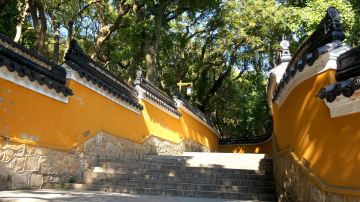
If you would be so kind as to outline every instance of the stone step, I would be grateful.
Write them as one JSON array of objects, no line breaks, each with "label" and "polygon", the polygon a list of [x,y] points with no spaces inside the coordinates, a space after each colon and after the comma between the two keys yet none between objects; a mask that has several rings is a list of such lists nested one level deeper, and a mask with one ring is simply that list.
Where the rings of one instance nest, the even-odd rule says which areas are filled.
[{"label": "stone step", "polygon": [[272,158],[268,158],[261,154],[249,154],[251,155],[243,154],[238,154],[229,156],[227,155],[223,156],[223,155],[220,156],[215,153],[205,153],[203,154],[199,154],[195,156],[159,156],[161,155],[155,156],[150,155],[143,157],[142,161],[150,162],[163,163],[161,162],[168,163],[179,163],[190,162],[195,163],[212,164],[225,165],[228,163],[241,165],[242,164],[251,164],[268,163],[272,163]]},{"label": "stone step", "polygon": [[144,156],[140,161],[130,160],[126,160],[118,162],[98,162],[97,166],[92,167],[83,173],[84,184],[77,184],[67,185],[68,188],[90,190],[110,191],[128,193],[166,195],[217,198],[248,200],[275,200],[275,191],[272,173],[272,168],[273,164],[272,159],[265,155],[257,154],[239,154],[217,153],[191,153],[186,153],[182,156]]},{"label": "stone step", "polygon": [[251,170],[255,171],[259,170],[263,170],[271,172],[273,167],[272,164],[269,164],[261,165],[255,169],[244,166],[244,168],[224,168],[218,165],[196,166],[192,166],[185,164],[160,163],[152,163],[146,162],[133,161],[129,162],[99,162],[97,167],[111,168],[115,169],[124,168],[134,169],[138,168],[145,169],[154,169],[158,170],[165,169],[178,169],[183,168],[187,170],[191,170],[195,171],[202,170],[204,171],[209,170],[220,170],[222,171],[231,173],[232,172],[239,172],[236,170]]},{"label": "stone step", "polygon": [[149,155],[144,158],[145,161],[162,162],[181,163],[186,162],[187,165],[194,167],[207,167],[220,166],[224,168],[245,169],[258,169],[261,165],[272,164],[272,160],[271,156],[263,154],[245,154],[223,153],[218,153],[196,152],[184,152],[182,156],[171,156]]},{"label": "stone step", "polygon": [[98,184],[102,183],[110,185],[129,186],[142,186],[144,183],[147,184],[159,183],[155,185],[155,187],[168,186],[173,186],[168,184],[180,184],[207,185],[228,186],[241,186],[262,187],[270,187],[270,188],[274,187],[274,182],[270,180],[245,180],[223,179],[208,179],[205,178],[197,180],[197,183],[192,182],[186,182],[175,179],[167,181],[142,180],[116,180],[118,179],[110,180],[98,179],[98,181],[93,182]]},{"label": "stone step", "polygon": [[170,172],[154,171],[143,173],[113,173],[99,172],[86,171],[84,174],[84,179],[87,183],[89,180],[100,179],[107,179],[138,180],[144,179],[145,180],[166,180],[177,179],[180,181],[184,181],[188,179],[196,183],[198,179],[204,178],[223,179],[251,180],[273,180],[272,175],[260,174],[220,174],[198,173],[176,172]]},{"label": "stone step", "polygon": [[233,175],[242,174],[272,174],[272,170],[271,168],[264,170],[257,170],[235,169],[212,168],[191,167],[187,167],[165,166],[143,166],[137,165],[139,166],[133,165],[113,165],[113,163],[102,163],[100,168],[99,166],[91,168],[91,171],[95,172],[118,173],[146,173],[154,171],[160,171],[165,173],[174,172],[179,172],[198,173],[221,174],[235,174]]},{"label": "stone step", "polygon": [[174,182],[157,181],[139,180],[111,180],[103,179],[101,180],[93,181],[92,184],[105,185],[123,186],[128,187],[141,187],[154,188],[171,189],[190,190],[213,191],[230,192],[253,193],[263,193],[270,194],[275,192],[275,188],[273,186],[269,186],[265,187],[248,185],[240,186],[205,184],[183,183],[178,182],[174,183]]},{"label": "stone step", "polygon": [[[227,158],[231,159],[238,158],[243,158],[248,160],[265,159],[272,159],[272,158],[271,154],[266,154],[246,153],[231,153],[211,152],[182,152],[184,153],[180,156],[187,157],[193,157],[210,158],[214,159],[219,158],[223,159]],[[148,156],[156,157],[161,155],[148,155]]]},{"label": "stone step", "polygon": [[249,200],[272,201],[276,200],[273,193],[269,194],[259,193],[252,193],[230,192],[208,191],[191,190],[171,189],[152,188],[138,187],[133,187],[115,186],[107,185],[85,184],[45,184],[45,188],[62,188],[80,190],[102,191],[109,192],[118,192],[123,193],[142,194],[159,195],[176,196],[193,197],[210,198],[219,198],[230,199]]},{"label": "stone step", "polygon": [[[172,156],[151,156],[147,155],[149,156],[144,156],[140,161],[146,162],[161,163],[182,163],[190,161],[199,161],[209,163],[218,164],[220,160],[221,161],[224,162],[224,160],[229,160],[231,159],[213,159],[216,161],[212,161],[211,158],[203,158],[199,159],[199,157],[192,157]],[[248,160],[249,159],[239,158],[233,158],[232,160],[235,160],[235,163],[273,163],[271,158],[265,158],[261,159],[261,158],[247,162]],[[131,159],[124,159],[124,161],[134,161]]]}]

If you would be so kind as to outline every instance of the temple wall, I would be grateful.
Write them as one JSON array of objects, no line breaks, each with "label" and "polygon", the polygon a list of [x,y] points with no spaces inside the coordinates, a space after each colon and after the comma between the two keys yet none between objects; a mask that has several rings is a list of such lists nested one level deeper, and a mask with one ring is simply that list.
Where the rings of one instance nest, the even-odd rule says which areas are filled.
[{"label": "temple wall", "polygon": [[276,134],[276,144],[280,152],[281,151],[292,148],[296,156],[304,161],[311,172],[317,176],[327,184],[341,187],[360,188],[360,172],[357,171],[360,169],[360,159],[359,157],[360,145],[354,143],[360,141],[360,114],[354,114],[331,119],[329,109],[324,102],[315,96],[322,87],[330,83],[334,77],[334,70],[329,70],[313,77],[303,82],[294,89],[279,109],[277,104],[273,105],[274,127],[274,134]]},{"label": "temple wall", "polygon": [[305,66],[304,72],[298,72],[296,76],[290,80],[288,87],[282,92],[284,96],[272,102],[272,109],[274,128],[273,150],[274,168],[274,175],[279,201],[360,201],[360,160],[359,155],[360,147],[358,143],[360,139],[360,114],[348,110],[348,114],[337,117],[332,117],[329,108],[325,102],[317,97],[321,88],[335,82],[335,75],[337,66],[336,60],[339,55],[350,48],[343,47],[320,56],[312,66]]},{"label": "temple wall", "polygon": [[218,143],[219,137],[215,135],[214,134],[214,129],[211,129],[203,124],[199,121],[197,120],[188,113],[181,109],[180,108],[180,113],[181,111],[182,115],[180,118],[181,125],[183,133],[182,133],[184,138],[190,140],[194,140],[194,142],[199,142],[199,143],[208,147],[215,151],[216,150],[218,150]]},{"label": "temple wall", "polygon": [[296,154],[290,151],[284,151],[280,153],[277,153],[276,157],[273,156],[273,169],[275,184],[279,202],[292,202],[296,201],[313,202],[326,202],[330,201],[339,202],[360,201],[360,198],[356,191],[345,187],[341,187],[333,186],[326,184],[317,176],[304,166],[302,162],[297,158]]},{"label": "temple wall", "polygon": [[184,100],[179,97],[178,101],[170,97],[138,75],[135,87],[128,86],[87,56],[80,48],[75,41],[71,41],[71,46],[66,55],[65,62],[61,67],[25,48],[0,34],[0,189],[40,188],[47,182],[60,182],[81,181],[83,172],[102,161],[130,161],[142,159],[146,155],[180,155],[184,152],[211,152],[217,150],[219,135],[211,121],[195,108],[188,103],[183,107]]},{"label": "temple wall", "polygon": [[213,150],[217,150],[217,143],[218,137],[210,130],[203,125],[184,113],[184,117],[175,118],[164,112],[152,104],[143,101],[144,109],[142,112],[138,113],[131,111],[82,85],[72,80],[68,80],[68,86],[73,90],[74,95],[70,97],[68,103],[64,103],[4,80],[0,78],[0,94],[1,100],[0,104],[1,110],[0,135],[12,141],[63,150],[71,150],[99,132],[105,131],[119,137],[128,139],[137,143],[141,143],[150,136],[155,136],[174,143],[178,144],[184,139],[189,139]]},{"label": "temple wall", "polygon": [[218,150],[218,152],[229,153],[252,153],[271,154],[272,152],[272,139],[270,139],[262,143],[249,145],[219,145]]}]

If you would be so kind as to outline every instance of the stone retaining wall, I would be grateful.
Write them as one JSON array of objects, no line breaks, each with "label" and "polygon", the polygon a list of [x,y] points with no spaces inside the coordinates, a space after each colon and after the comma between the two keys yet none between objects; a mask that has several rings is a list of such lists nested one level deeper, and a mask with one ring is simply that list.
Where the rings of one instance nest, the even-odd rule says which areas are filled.
[{"label": "stone retaining wall", "polygon": [[305,173],[293,159],[293,158],[287,151],[285,153],[273,156],[273,172],[275,184],[278,200],[280,202],[297,202],[295,201],[304,202],[332,202],[330,201],[339,202],[350,202],[360,201],[360,197],[350,195],[346,195],[323,191],[313,182],[309,178]]},{"label": "stone retaining wall", "polygon": [[204,151],[208,152],[209,148],[203,146],[193,141],[185,139],[179,144],[174,143],[152,136],[146,139],[143,144],[139,144],[120,137],[116,137],[107,133],[101,132],[96,135],[84,143],[73,150],[67,151],[46,148],[44,147],[34,146],[6,141],[0,143],[0,190],[24,189],[33,188],[41,188],[44,183],[53,182],[61,183],[64,182],[81,182],[84,170],[92,166],[97,165],[99,161],[113,161],[140,160],[146,155],[150,154],[167,155],[180,155],[186,151]]}]

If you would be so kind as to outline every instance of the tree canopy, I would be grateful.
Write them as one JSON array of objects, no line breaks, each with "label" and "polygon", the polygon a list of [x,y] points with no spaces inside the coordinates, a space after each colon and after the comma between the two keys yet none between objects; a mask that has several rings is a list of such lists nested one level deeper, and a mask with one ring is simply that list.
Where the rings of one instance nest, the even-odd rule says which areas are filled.
[{"label": "tree canopy", "polygon": [[266,99],[266,90],[268,71],[276,65],[278,60],[279,43],[284,37],[291,41],[291,49],[293,53],[298,46],[314,29],[324,15],[327,7],[334,6],[340,11],[346,35],[346,43],[354,46],[360,44],[360,2],[356,0],[300,0],[283,3],[273,0],[216,0],[202,1],[180,0],[17,0],[0,0],[0,31],[20,43],[50,58],[56,62],[61,63],[65,52],[71,40],[75,38],[92,58],[129,83],[133,82],[136,70],[141,69],[146,73],[146,78],[169,94],[178,92],[177,84],[180,80],[194,83],[194,94],[187,98],[212,119],[219,128],[224,137],[256,136],[265,134],[271,128],[271,119]]}]

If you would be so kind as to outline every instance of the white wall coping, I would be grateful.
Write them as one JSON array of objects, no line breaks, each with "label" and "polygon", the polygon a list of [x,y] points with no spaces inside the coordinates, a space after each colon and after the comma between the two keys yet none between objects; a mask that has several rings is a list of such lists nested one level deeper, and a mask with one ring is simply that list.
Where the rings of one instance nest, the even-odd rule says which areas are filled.
[{"label": "white wall coping", "polygon": [[186,108],[182,103],[182,101],[175,98],[175,100],[177,104],[177,105],[180,109],[188,114],[193,118],[198,121],[203,125],[213,132],[216,136],[220,138],[221,137],[219,132],[212,127],[207,123],[201,119],[195,114]]},{"label": "white wall coping", "polygon": [[284,74],[289,63],[290,62],[284,62],[282,63],[269,71],[270,75],[274,75],[275,77],[276,84],[279,84]]},{"label": "white wall coping", "polygon": [[[279,108],[280,108],[290,94],[296,86],[297,86],[304,81],[312,77],[328,70],[336,70],[337,68],[337,58],[343,53],[351,49],[351,47],[347,45],[343,44],[338,48],[337,48],[319,56],[319,57],[314,63],[312,66],[305,65],[305,66],[302,72],[297,72],[294,77],[289,79],[289,81],[281,91],[278,97],[275,102],[276,103],[278,104]],[[278,78],[276,78],[277,82]],[[281,76],[282,78],[282,75],[278,75]],[[324,47],[328,45],[323,46]],[[323,47],[319,48],[320,49]],[[276,77],[278,76],[277,74]]]},{"label": "white wall coping", "polygon": [[166,113],[174,118],[179,119],[180,117],[180,116],[175,114],[168,110],[164,107],[153,101],[145,96],[146,90],[141,87],[142,86],[136,85],[135,88],[138,92],[138,96],[139,100],[144,100],[148,102],[156,107],[162,111]]},{"label": "white wall coping", "polygon": [[336,99],[332,102],[330,103],[325,100],[325,103],[330,110],[331,119],[332,118],[334,118],[352,114],[359,112],[360,112],[360,91],[358,90],[354,92],[354,94],[350,97],[346,97],[342,95],[336,97]]},{"label": "white wall coping", "polygon": [[131,111],[137,114],[141,114],[141,110],[138,109],[128,104],[120,99],[116,97],[94,84],[90,81],[88,81],[84,78],[81,78],[77,71],[72,70],[65,62],[64,64],[63,62],[62,67],[66,69],[67,75],[66,73],[66,77],[68,80],[72,80],[84,86],[101,95],[114,102]]},{"label": "white wall coping", "polygon": [[40,85],[38,81],[37,80],[31,81],[26,76],[22,77],[19,76],[16,71],[12,72],[8,71],[6,67],[2,66],[1,68],[0,66],[0,78],[15,84],[16,85],[20,86],[38,93],[45,96],[53,99],[67,104],[69,99],[69,96],[65,96],[61,93],[57,93],[54,89],[51,89],[46,86],[46,84]]}]

